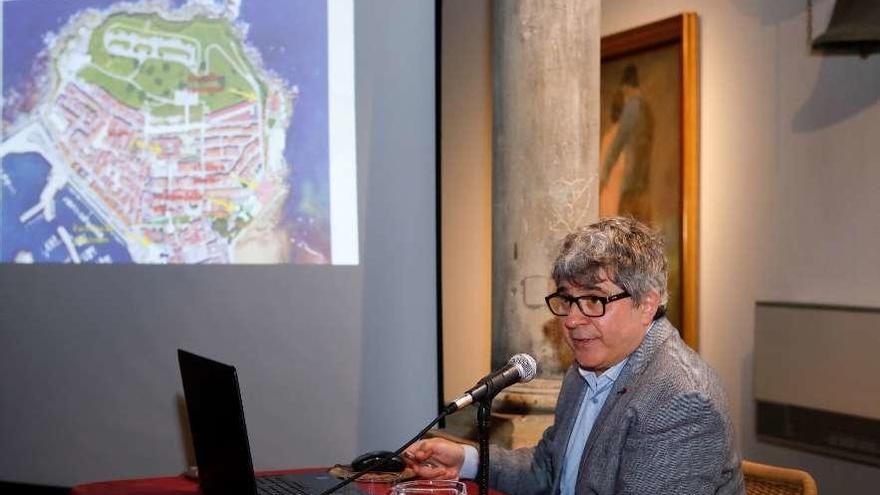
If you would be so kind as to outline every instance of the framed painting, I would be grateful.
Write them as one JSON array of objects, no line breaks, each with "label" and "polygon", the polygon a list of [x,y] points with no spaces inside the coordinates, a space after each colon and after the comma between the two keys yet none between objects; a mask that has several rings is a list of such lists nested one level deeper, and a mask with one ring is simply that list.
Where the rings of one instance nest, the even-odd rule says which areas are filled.
[{"label": "framed painting", "polygon": [[698,349],[698,166],[699,128],[697,14],[685,13],[674,17],[603,37],[601,43],[600,120],[601,124],[599,216],[630,215],[651,225],[665,235],[669,271],[667,315],[691,347]]}]

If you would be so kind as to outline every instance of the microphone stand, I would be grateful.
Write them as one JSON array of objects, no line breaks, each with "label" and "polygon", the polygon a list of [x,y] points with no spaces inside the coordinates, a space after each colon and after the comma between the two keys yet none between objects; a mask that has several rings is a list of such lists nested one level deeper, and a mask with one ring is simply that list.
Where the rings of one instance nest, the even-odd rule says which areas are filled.
[{"label": "microphone stand", "polygon": [[[447,416],[472,403],[475,395],[480,397],[477,401],[479,405],[478,414],[479,457],[478,478],[480,495],[488,495],[489,473],[489,433],[491,406],[494,395],[509,384],[510,380],[519,381],[527,381],[533,378],[536,365],[533,358],[524,353],[513,357],[508,366],[499,372],[491,373],[478,382],[478,386],[444,407],[442,411],[429,424],[397,450],[383,458],[377,459],[368,466],[324,491],[319,495],[329,495],[358,479],[372,470],[380,468],[390,462],[392,458],[398,456],[414,443],[421,438],[435,425]],[[529,364],[528,378],[524,380],[522,364],[515,362],[517,357]],[[517,375],[509,374],[518,369]]]},{"label": "microphone stand", "polygon": [[488,495],[489,473],[489,435],[492,395],[488,395],[479,401],[477,417],[479,452],[478,482],[480,495]]}]

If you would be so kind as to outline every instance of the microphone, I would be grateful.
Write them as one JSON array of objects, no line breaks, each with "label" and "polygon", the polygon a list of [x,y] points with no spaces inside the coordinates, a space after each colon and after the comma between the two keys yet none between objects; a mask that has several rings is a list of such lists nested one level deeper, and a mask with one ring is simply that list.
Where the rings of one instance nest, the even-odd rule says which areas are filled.
[{"label": "microphone", "polygon": [[531,381],[536,376],[537,364],[533,357],[522,352],[511,357],[506,366],[487,375],[478,381],[476,385],[447,405],[444,411],[445,416],[471,405],[473,402],[493,397],[503,389],[516,383],[523,383]]}]

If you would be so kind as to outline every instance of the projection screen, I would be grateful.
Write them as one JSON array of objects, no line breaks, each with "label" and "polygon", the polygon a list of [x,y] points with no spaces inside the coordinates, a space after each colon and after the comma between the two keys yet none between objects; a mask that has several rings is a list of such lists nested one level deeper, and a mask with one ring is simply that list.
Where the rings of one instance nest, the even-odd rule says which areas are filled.
[{"label": "projection screen", "polygon": [[309,1],[232,0],[218,1],[19,0],[3,4],[3,107],[0,242],[0,261],[17,263],[272,264],[358,264],[356,183],[353,0]]}]

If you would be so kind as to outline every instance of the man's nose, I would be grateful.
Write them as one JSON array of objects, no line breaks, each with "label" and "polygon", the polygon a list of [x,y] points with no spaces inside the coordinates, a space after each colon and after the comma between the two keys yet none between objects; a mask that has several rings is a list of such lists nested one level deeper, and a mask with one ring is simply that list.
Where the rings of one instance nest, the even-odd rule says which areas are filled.
[{"label": "man's nose", "polygon": [[573,329],[590,321],[589,317],[585,316],[576,306],[572,305],[567,316],[563,317],[563,325],[568,329]]}]

